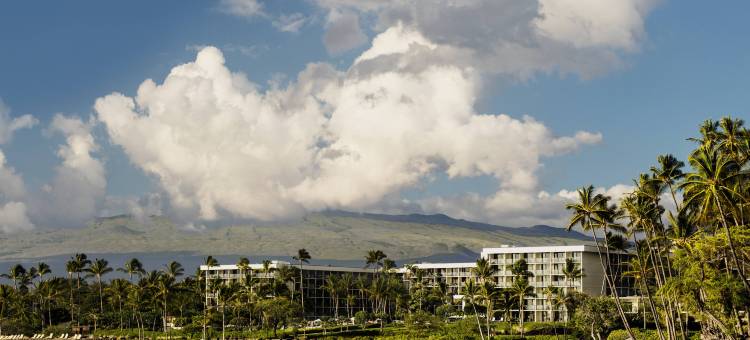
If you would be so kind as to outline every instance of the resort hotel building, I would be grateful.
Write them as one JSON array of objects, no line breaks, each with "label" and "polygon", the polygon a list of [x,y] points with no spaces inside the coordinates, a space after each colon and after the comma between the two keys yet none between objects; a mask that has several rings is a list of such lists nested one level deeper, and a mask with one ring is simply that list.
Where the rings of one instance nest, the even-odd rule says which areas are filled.
[{"label": "resort hotel building", "polygon": [[[592,296],[607,295],[611,294],[605,281],[602,265],[597,247],[591,245],[525,247],[503,246],[495,248],[483,248],[480,257],[488,261],[494,272],[492,279],[498,288],[511,288],[515,279],[510,266],[522,259],[526,261],[531,276],[527,279],[536,296],[525,298],[524,316],[527,321],[566,321],[569,316],[564,306],[553,306],[548,303],[544,290],[549,286],[557,287],[561,293],[576,291]],[[431,287],[444,283],[457,306],[463,306],[462,291],[467,282],[476,279],[472,269],[476,266],[475,262],[462,263],[418,263],[391,270],[391,274],[397,275],[409,288],[415,281],[414,273],[418,272],[422,286]],[[302,281],[304,285],[305,315],[309,317],[334,316],[335,309],[327,292],[322,287],[329,275],[345,275],[370,281],[375,275],[372,269],[310,265],[304,264],[302,268]],[[201,266],[201,271],[208,272],[208,279],[220,279],[225,282],[241,280],[243,276],[250,274],[260,280],[272,280],[276,271],[285,266],[299,267],[298,265],[280,261],[275,261],[265,264],[251,264],[243,273],[237,265]],[[618,295],[624,298],[624,310],[633,312],[638,310],[635,286],[632,279],[623,275],[630,257],[628,253],[602,250],[604,258],[608,256]],[[571,279],[562,272],[567,259],[571,259],[582,272],[583,276]],[[370,302],[357,291],[350,294],[356,297],[351,308],[355,310],[369,310]],[[298,291],[299,271],[298,276],[289,288]],[[345,303],[340,303],[339,315],[346,315]],[[519,311],[516,307],[510,314],[517,316]],[[207,303],[211,304],[212,296],[207,294]]]}]

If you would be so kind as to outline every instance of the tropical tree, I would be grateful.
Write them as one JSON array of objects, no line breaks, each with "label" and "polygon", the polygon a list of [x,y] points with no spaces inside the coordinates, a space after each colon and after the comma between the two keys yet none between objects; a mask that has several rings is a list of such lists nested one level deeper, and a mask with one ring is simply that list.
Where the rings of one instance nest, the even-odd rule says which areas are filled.
[{"label": "tropical tree", "polygon": [[134,275],[141,277],[144,273],[145,275],[145,270],[141,262],[136,258],[132,258],[125,262],[123,267],[117,269],[117,271],[127,274],[131,283]]},{"label": "tropical tree", "polygon": [[304,292],[303,269],[303,263],[309,263],[311,256],[309,252],[304,248],[302,248],[297,251],[297,255],[292,258],[297,261],[298,261],[299,267],[300,283],[299,287],[300,291],[300,299],[303,318],[304,320],[305,315]]},{"label": "tropical tree", "polygon": [[84,270],[96,278],[98,288],[99,292],[100,312],[102,314],[104,313],[103,302],[103,292],[102,277],[107,274],[113,271],[113,270],[108,264],[107,260],[97,258],[89,267]]},{"label": "tropical tree", "polygon": [[23,277],[27,274],[27,270],[24,266],[20,264],[16,264],[10,268],[8,274],[0,274],[0,277],[8,279],[13,281],[14,290],[18,291],[18,282],[23,279]]},{"label": "tropical tree", "polygon": [[340,278],[336,275],[329,275],[321,288],[330,296],[331,302],[334,307],[334,318],[337,319],[339,318],[339,295],[341,291]]},{"label": "tropical tree", "polygon": [[178,262],[174,261],[170,261],[165,267],[163,271],[164,275],[173,279],[173,280],[177,280],[180,276],[184,275],[184,269],[182,265]]},{"label": "tropical tree", "polygon": [[35,268],[35,270],[36,276],[39,277],[40,281],[44,281],[44,276],[51,273],[51,269],[49,265],[43,262],[38,262]]},{"label": "tropical tree", "polygon": [[[609,198],[603,195],[594,193],[594,187],[590,185],[589,186],[578,189],[578,202],[566,204],[566,209],[573,211],[567,230],[571,230],[574,226],[578,225],[585,231],[591,232],[597,246],[597,250],[604,275],[605,281],[609,287],[610,291],[615,295],[615,302],[618,313],[630,337],[636,339],[633,333],[617,296],[617,290],[610,276],[610,268],[609,261],[612,259],[608,256],[605,258],[601,250],[602,247],[597,235],[597,230],[601,227],[610,224],[614,214],[613,210],[608,204]],[[606,246],[606,240],[604,244]]]},{"label": "tropical tree", "polygon": [[573,283],[578,280],[585,276],[582,269],[581,269],[579,264],[575,262],[572,258],[566,258],[565,263],[562,269],[562,272],[565,277],[568,284],[568,290],[573,290]]},{"label": "tropical tree", "polygon": [[534,288],[529,284],[527,276],[520,276],[515,279],[511,288],[512,293],[514,297],[518,300],[519,308],[519,325],[522,338],[525,334],[524,323],[525,316],[524,313],[525,299],[529,297],[536,297],[536,294],[534,292]]},{"label": "tropical tree", "polygon": [[380,250],[369,250],[365,258],[366,262],[365,268],[373,268],[373,274],[383,265],[383,260],[387,258],[387,255]]},{"label": "tropical tree", "polygon": [[461,293],[463,297],[464,302],[469,303],[472,307],[473,311],[479,331],[481,339],[483,340],[484,338],[482,327],[479,320],[478,314],[476,308],[476,304],[479,299],[481,299],[480,292],[480,287],[472,279],[468,279],[462,289]]}]

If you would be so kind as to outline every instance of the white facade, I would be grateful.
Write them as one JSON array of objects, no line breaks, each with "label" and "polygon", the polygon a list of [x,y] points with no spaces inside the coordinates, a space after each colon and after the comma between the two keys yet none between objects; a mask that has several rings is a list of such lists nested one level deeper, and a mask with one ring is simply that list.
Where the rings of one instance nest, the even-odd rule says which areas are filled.
[{"label": "white facade", "polygon": [[[495,271],[493,279],[498,288],[511,288],[515,278],[509,268],[522,258],[527,262],[529,271],[534,274],[529,279],[529,283],[534,289],[535,297],[526,298],[523,317],[529,321],[566,321],[568,316],[564,308],[554,308],[548,303],[544,291],[548,286],[557,287],[563,292],[574,291],[581,292],[591,296],[596,296],[609,293],[606,288],[602,266],[597,247],[589,245],[518,247],[508,246],[482,249],[480,257],[488,260]],[[327,313],[331,307],[327,294],[319,288],[328,276],[350,273],[356,276],[362,275],[372,279],[373,271],[361,268],[303,265],[306,302],[315,306],[305,305],[307,314],[319,316]],[[477,264],[473,262],[466,263],[419,263],[410,265],[423,270],[422,283],[428,287],[435,286],[440,282],[445,282],[450,293],[456,298],[460,298],[461,291],[468,280],[475,280],[472,270]],[[208,271],[210,278],[219,278],[226,282],[240,281],[243,275],[237,265],[222,265],[213,267],[201,266],[200,271]],[[272,261],[266,271],[262,264],[250,264],[246,274],[251,273],[254,277],[270,279],[276,269],[282,266],[298,266],[284,261]],[[571,259],[582,270],[584,277],[572,280],[567,279],[562,271],[567,259]],[[610,253],[610,262],[616,274],[624,273],[626,262],[630,255],[621,253]],[[628,277],[616,280],[620,296],[630,296],[635,295],[632,282]],[[401,276],[408,286],[414,280],[406,266],[392,271]],[[517,317],[518,309],[510,311]],[[358,301],[358,304],[367,305],[366,301]]]}]

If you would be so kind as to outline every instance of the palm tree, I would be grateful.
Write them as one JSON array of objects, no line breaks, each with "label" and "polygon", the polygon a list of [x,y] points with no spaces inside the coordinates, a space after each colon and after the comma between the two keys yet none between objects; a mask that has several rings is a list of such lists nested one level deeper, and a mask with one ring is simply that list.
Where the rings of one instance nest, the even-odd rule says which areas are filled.
[{"label": "palm tree", "polygon": [[6,278],[13,281],[14,290],[18,291],[18,281],[22,279],[26,274],[27,272],[24,266],[20,264],[16,264],[10,268],[8,274],[0,274],[0,277]]},{"label": "palm tree", "polygon": [[84,270],[95,277],[98,285],[100,304],[100,313],[103,314],[103,296],[102,277],[107,274],[114,270],[108,266],[108,261],[101,259],[97,258],[89,267]]},{"label": "palm tree", "polygon": [[685,180],[680,186],[684,191],[684,198],[683,205],[693,207],[698,211],[701,218],[708,219],[718,212],[718,218],[724,229],[727,238],[732,261],[746,289],[750,294],[750,283],[746,278],[743,266],[740,265],[727,218],[727,212],[724,207],[725,203],[731,205],[735,198],[745,200],[736,190],[734,184],[747,180],[748,174],[740,171],[740,165],[728,156],[714,148],[707,148],[703,147],[688,158],[689,162],[694,171],[687,174]]},{"label": "palm tree", "polygon": [[126,300],[128,292],[129,282],[123,279],[115,279],[110,282],[109,286],[105,289],[110,299],[111,303],[118,306],[119,326],[121,331],[123,327],[123,314],[122,310],[123,302]]},{"label": "palm tree", "polygon": [[304,248],[298,250],[297,255],[292,258],[297,261],[298,261],[299,265],[300,283],[300,296],[302,313],[303,321],[305,317],[304,291],[303,272],[303,263],[309,263],[311,257],[308,251]]},{"label": "palm tree", "polygon": [[236,264],[240,272],[240,274],[241,278],[245,279],[246,277],[246,273],[250,268],[250,260],[246,257],[241,257]]},{"label": "palm tree", "polygon": [[43,262],[39,262],[35,268],[36,270],[36,276],[38,276],[41,282],[44,280],[44,275],[51,273],[51,269],[49,265]]},{"label": "palm tree", "polygon": [[480,285],[480,291],[479,291],[481,298],[485,303],[486,325],[487,328],[486,333],[490,339],[492,335],[490,325],[494,314],[493,309],[494,302],[499,297],[500,291],[496,286],[494,282],[488,281],[483,281]]},{"label": "palm tree", "polygon": [[354,279],[351,273],[347,272],[340,277],[339,282],[340,292],[345,296],[343,296],[346,303],[346,308],[348,317],[351,318],[352,316],[351,306],[354,301],[354,297],[351,293],[352,288],[354,283]]},{"label": "palm tree", "polygon": [[546,301],[548,304],[550,309],[549,318],[550,321],[555,321],[554,315],[553,300],[554,298],[560,294],[560,289],[551,285],[549,285],[543,290],[543,295],[544,293]]},{"label": "palm tree", "polygon": [[366,260],[366,264],[365,268],[373,268],[373,273],[376,273],[377,269],[383,265],[383,259],[387,258],[387,255],[380,250],[369,250],[365,258]]},{"label": "palm tree", "polygon": [[[54,303],[61,297],[63,293],[61,288],[62,282],[60,279],[54,279],[47,281],[40,281],[37,287],[36,292],[39,296],[41,301],[40,309],[46,307],[47,315],[47,323],[50,327],[52,324],[51,308],[53,303]],[[44,328],[44,318],[42,312],[42,324]]]},{"label": "palm tree", "polygon": [[155,290],[154,298],[158,300],[162,303],[163,317],[163,330],[166,334],[167,330],[168,306],[168,302],[172,293],[176,288],[176,284],[175,277],[165,274],[159,273],[158,278],[156,281],[154,286]]},{"label": "palm tree", "polygon": [[573,288],[573,282],[585,276],[583,272],[578,263],[574,262],[573,258],[566,258],[565,264],[563,267],[562,272],[568,282],[569,290]]},{"label": "palm tree", "polygon": [[599,225],[606,224],[606,217],[612,217],[612,212],[607,204],[608,197],[598,194],[594,194],[594,189],[592,185],[578,189],[578,202],[566,204],[566,209],[574,211],[567,228],[569,232],[574,226],[579,225],[583,230],[592,232],[596,245],[605,280],[613,293],[615,294],[615,303],[617,307],[618,313],[630,337],[635,339],[634,335],[620,303],[615,285],[613,283],[608,273],[609,264],[610,259],[607,255],[606,261],[601,251],[601,246],[596,232]]},{"label": "palm tree", "polygon": [[526,278],[535,276],[528,268],[528,264],[525,258],[521,258],[509,266],[512,274],[516,277],[524,277]]},{"label": "palm tree", "polygon": [[524,313],[525,299],[528,297],[536,297],[536,294],[534,293],[534,289],[529,283],[527,277],[521,276],[514,280],[513,286],[511,288],[514,297],[518,299],[519,306],[520,328],[521,333],[521,337],[524,337],[525,332],[524,327]]},{"label": "palm tree", "polygon": [[164,270],[163,273],[167,276],[175,280],[184,274],[184,269],[182,265],[178,262],[174,261],[172,261],[166,265]]},{"label": "palm tree", "polygon": [[207,318],[207,314],[209,306],[209,275],[211,268],[219,265],[219,261],[209,255],[204,260],[204,265],[206,266],[205,277],[205,300],[203,320],[203,339],[206,339],[206,331],[207,323],[206,325]]},{"label": "palm tree", "polygon": [[657,158],[657,162],[659,163],[659,167],[652,166],[650,170],[651,170],[653,176],[653,180],[658,182],[669,190],[675,205],[675,209],[679,211],[680,207],[676,198],[676,194],[675,185],[677,181],[682,179],[685,175],[682,170],[685,164],[669,153],[665,155],[659,155]]},{"label": "palm tree", "polygon": [[717,134],[717,138],[719,142],[717,146],[721,152],[730,156],[733,160],[739,164],[743,164],[748,160],[749,150],[748,138],[749,132],[744,126],[744,121],[740,119],[735,119],[731,117],[724,117],[718,122],[721,129]]},{"label": "palm tree", "polygon": [[476,261],[476,266],[470,269],[472,273],[478,280],[478,282],[482,283],[486,281],[491,280],[493,276],[497,271],[497,269],[491,265],[487,259],[482,257]]},{"label": "palm tree", "polygon": [[463,300],[471,304],[474,312],[475,317],[480,334],[481,339],[484,340],[484,337],[481,325],[479,321],[478,314],[476,310],[476,302],[480,297],[480,287],[475,284],[474,280],[468,279],[462,289]]},{"label": "palm tree", "polygon": [[339,318],[338,312],[339,310],[339,296],[340,288],[339,277],[336,275],[329,275],[321,288],[329,294],[332,303],[334,307],[334,318],[337,319]]},{"label": "palm tree", "polygon": [[136,258],[131,258],[130,260],[126,261],[123,267],[116,270],[122,272],[128,274],[131,283],[134,275],[141,277],[144,273],[145,275],[145,270],[141,262]]}]

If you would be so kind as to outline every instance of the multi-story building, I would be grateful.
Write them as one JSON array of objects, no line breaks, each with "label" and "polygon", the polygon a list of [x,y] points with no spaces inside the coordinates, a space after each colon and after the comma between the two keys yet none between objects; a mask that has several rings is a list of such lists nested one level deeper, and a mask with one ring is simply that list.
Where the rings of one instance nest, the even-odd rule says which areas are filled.
[{"label": "multi-story building", "polygon": [[[528,269],[533,275],[528,278],[529,284],[533,289],[536,296],[525,298],[524,316],[527,321],[564,321],[569,317],[563,306],[554,307],[547,301],[544,291],[549,286],[556,287],[562,292],[575,291],[594,296],[612,293],[607,288],[597,247],[589,245],[528,247],[503,246],[495,248],[483,248],[480,257],[488,260],[494,271],[493,280],[498,288],[511,288],[516,278],[511,271],[511,266],[523,258],[528,265]],[[401,275],[404,283],[408,286],[414,282],[415,268],[420,268],[422,286],[433,287],[443,281],[456,302],[462,301],[461,292],[467,281],[476,280],[472,270],[477,263],[420,263],[408,265],[393,271],[396,275]],[[306,315],[314,317],[333,315],[333,306],[329,296],[322,287],[328,276],[349,273],[356,277],[362,276],[369,281],[373,276],[373,271],[357,268],[304,265],[302,272],[305,294]],[[620,297],[628,297],[629,304],[638,302],[632,296],[637,295],[631,278],[623,277],[630,254],[610,251],[609,255],[612,271],[617,274],[615,283]],[[209,277],[218,278],[231,282],[241,279],[240,269],[235,265],[224,265],[209,268],[201,265],[201,271],[209,270]],[[249,268],[251,274],[262,279],[271,279],[280,266],[296,266],[285,262],[273,261],[267,270],[260,264],[251,264]],[[568,279],[562,271],[567,259],[571,259],[583,273],[582,278]],[[363,299],[358,292],[349,292],[357,297],[355,310],[369,306],[368,301]],[[512,315],[518,315],[518,308],[511,310]],[[294,289],[299,289],[298,283],[294,282]]]},{"label": "multi-story building", "polygon": [[[534,288],[535,297],[526,298],[524,310],[526,320],[541,321],[566,320],[568,316],[563,306],[555,307],[550,305],[544,292],[547,287],[557,287],[561,292],[576,291],[592,296],[597,296],[611,293],[604,279],[602,264],[597,247],[589,245],[578,245],[574,246],[515,247],[503,246],[496,248],[484,248],[481,253],[481,257],[487,259],[495,270],[494,279],[499,288],[510,288],[516,278],[511,271],[511,266],[522,258],[528,265],[528,270],[534,275],[528,278],[530,286]],[[635,294],[632,279],[619,275],[626,271],[625,267],[630,255],[626,253],[609,251],[609,264],[616,275],[615,285],[620,296],[630,296]],[[568,279],[563,271],[567,259],[571,259],[582,271],[583,276],[575,279]],[[602,252],[606,253],[606,249],[601,248]]]},{"label": "multi-story building", "polygon": [[[304,264],[302,268],[302,279],[305,304],[305,315],[310,318],[335,315],[334,306],[329,294],[322,288],[327,278],[333,275],[351,275],[352,280],[356,282],[357,278],[362,277],[369,281],[373,275],[373,271],[359,268],[312,265]],[[247,278],[254,278],[261,282],[275,280],[277,271],[282,267],[290,267],[298,270],[298,265],[283,261],[272,261],[266,266],[259,264],[250,264],[247,268],[241,269],[238,265],[200,266],[200,270],[208,273],[208,283],[214,279],[220,279],[225,283],[241,282]],[[340,303],[339,313],[348,308],[355,311],[369,306],[368,301],[353,287],[348,295],[354,296],[354,302],[348,305]],[[296,292],[300,291],[299,273],[287,284],[289,290]],[[207,305],[215,304],[215,295],[209,293],[206,297]]]}]

